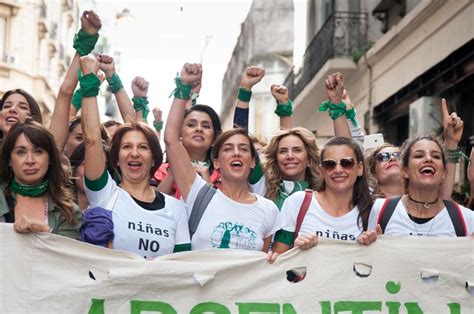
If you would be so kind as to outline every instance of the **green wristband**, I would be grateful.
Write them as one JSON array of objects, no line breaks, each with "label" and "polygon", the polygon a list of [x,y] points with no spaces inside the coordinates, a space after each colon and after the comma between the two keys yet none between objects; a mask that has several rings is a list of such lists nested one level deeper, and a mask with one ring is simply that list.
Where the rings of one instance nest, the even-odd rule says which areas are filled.
[{"label": "green wristband", "polygon": [[123,86],[123,85],[119,76],[115,73],[110,77],[106,79],[113,94],[117,93],[121,88],[122,90]]},{"label": "green wristband", "polygon": [[84,56],[89,54],[94,48],[99,36],[98,34],[92,35],[85,33],[82,29],[77,33],[76,34],[75,33],[73,46],[79,54],[80,56]]},{"label": "green wristband", "polygon": [[239,88],[238,95],[237,97],[240,101],[245,102],[249,102],[251,98],[252,94],[252,92],[247,90],[243,88]]},{"label": "green wristband", "polygon": [[163,126],[164,122],[162,121],[154,121],[153,124],[154,127],[157,132],[160,132],[163,128]]},{"label": "green wristband", "polygon": [[134,111],[142,111],[143,116],[144,120],[147,120],[147,117],[149,113],[148,103],[147,97],[136,97],[132,98],[132,99]]},{"label": "green wristband", "polygon": [[336,120],[346,112],[346,105],[343,101],[339,104],[334,104],[329,101],[330,100],[325,100],[327,101],[322,102],[319,108],[319,111],[324,112],[324,111],[328,111],[330,116],[332,120]]},{"label": "green wristband", "polygon": [[356,119],[355,120],[356,112],[356,111],[354,107],[353,107],[350,109],[345,111],[346,118],[350,120],[353,124],[353,125],[357,127],[358,125],[358,123]]},{"label": "green wristband", "polygon": [[84,76],[85,75],[80,74],[78,79],[80,83],[80,86],[82,97],[95,97],[98,95],[100,84],[100,80],[97,76],[97,75],[92,72],[88,74]]},{"label": "green wristband", "polygon": [[170,98],[173,94],[175,98],[187,100],[190,98],[191,94],[192,85],[189,85],[183,84],[178,74],[177,75],[175,79],[176,87],[169,96]]},{"label": "green wristband", "polygon": [[450,163],[459,163],[461,157],[468,161],[471,161],[469,157],[463,153],[460,149],[445,149],[445,151],[446,161]]},{"label": "green wristband", "polygon": [[71,100],[71,104],[79,111],[81,109],[82,101],[83,96],[82,95],[81,90],[80,88],[76,90]]},{"label": "green wristband", "polygon": [[287,103],[283,104],[279,104],[277,101],[277,106],[275,111],[273,112],[276,114],[280,117],[285,117],[290,116],[293,114],[292,105],[292,101],[289,99]]}]

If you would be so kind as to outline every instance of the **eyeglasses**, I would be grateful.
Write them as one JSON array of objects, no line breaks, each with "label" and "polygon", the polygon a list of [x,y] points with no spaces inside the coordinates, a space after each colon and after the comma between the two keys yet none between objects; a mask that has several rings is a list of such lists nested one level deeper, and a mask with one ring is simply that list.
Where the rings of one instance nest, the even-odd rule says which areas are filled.
[{"label": "eyeglasses", "polygon": [[386,152],[381,152],[376,155],[376,157],[377,161],[381,162],[385,162],[391,159],[391,158],[396,159],[398,159],[400,155],[400,153],[398,152],[390,152],[392,153]]},{"label": "eyeglasses", "polygon": [[342,158],[338,161],[337,161],[333,159],[326,159],[321,161],[321,164],[322,168],[328,171],[332,170],[336,168],[337,164],[340,164],[341,167],[345,169],[352,169],[354,166],[356,162],[353,157],[350,157],[346,158]]}]

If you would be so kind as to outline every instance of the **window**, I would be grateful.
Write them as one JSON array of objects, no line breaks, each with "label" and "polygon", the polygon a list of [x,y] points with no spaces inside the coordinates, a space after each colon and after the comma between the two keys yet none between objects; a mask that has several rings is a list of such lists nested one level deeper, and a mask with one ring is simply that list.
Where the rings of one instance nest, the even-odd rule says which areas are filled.
[{"label": "window", "polygon": [[0,60],[1,62],[5,62],[7,61],[6,44],[6,34],[7,22],[6,17],[2,16],[0,16]]}]

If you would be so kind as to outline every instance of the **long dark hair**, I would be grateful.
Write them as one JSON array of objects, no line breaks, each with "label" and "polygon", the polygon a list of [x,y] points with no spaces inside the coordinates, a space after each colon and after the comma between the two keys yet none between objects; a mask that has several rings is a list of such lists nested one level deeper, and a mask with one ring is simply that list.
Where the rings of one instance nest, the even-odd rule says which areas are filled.
[{"label": "long dark hair", "polygon": [[[361,162],[363,166],[363,172],[362,176],[358,176],[354,184],[352,200],[353,204],[357,206],[359,211],[358,219],[358,223],[362,223],[363,230],[367,230],[369,214],[373,203],[370,195],[366,173],[366,170],[363,153],[359,145],[349,138],[341,137],[334,137],[326,143],[320,154],[320,159],[324,161],[324,155],[328,147],[333,146],[340,146],[344,145],[349,147],[355,154],[357,163]],[[323,181],[318,191],[324,191],[326,188],[326,183]]]},{"label": "long dark hair", "polygon": [[[63,158],[57,149],[53,136],[45,127],[29,118],[23,122],[18,123],[13,126],[4,140],[0,156],[1,163],[0,170],[0,175],[7,184],[14,178],[14,174],[10,166],[11,154],[20,135],[23,134],[32,145],[39,147],[47,152],[49,156],[49,165],[45,177],[49,182],[47,190],[48,194],[54,201],[59,208],[61,214],[69,224],[76,223],[73,211],[74,211],[73,195],[68,187],[68,165]],[[12,193],[8,189],[7,194]]]},{"label": "long dark hair", "polygon": [[42,124],[42,117],[40,108],[38,104],[34,98],[27,92],[22,89],[14,89],[8,91],[3,95],[1,100],[0,103],[0,110],[4,109],[3,108],[3,105],[6,100],[10,95],[15,94],[19,94],[25,97],[28,103],[31,115],[31,118],[35,121],[41,124]]}]

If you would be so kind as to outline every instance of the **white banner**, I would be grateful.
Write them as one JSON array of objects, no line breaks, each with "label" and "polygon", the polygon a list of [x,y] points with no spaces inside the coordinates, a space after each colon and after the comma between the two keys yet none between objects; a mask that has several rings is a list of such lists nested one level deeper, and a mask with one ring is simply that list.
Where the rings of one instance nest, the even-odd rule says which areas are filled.
[{"label": "white banner", "polygon": [[[403,313],[416,314],[427,313],[472,314],[474,310],[474,295],[471,291],[474,280],[474,240],[470,238],[379,238],[372,246],[364,247],[356,244],[322,239],[316,247],[308,251],[292,250],[279,257],[275,265],[268,264],[262,252],[230,250],[212,250],[174,254],[150,261],[129,253],[100,248],[58,236],[47,234],[20,235],[14,232],[10,224],[0,224],[1,260],[0,313],[185,313],[199,314],[204,313],[320,313],[324,314],[349,313]],[[306,278],[297,283],[287,281],[287,270],[305,268],[307,272]]]}]

